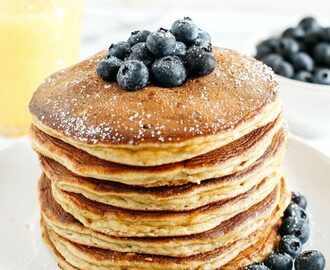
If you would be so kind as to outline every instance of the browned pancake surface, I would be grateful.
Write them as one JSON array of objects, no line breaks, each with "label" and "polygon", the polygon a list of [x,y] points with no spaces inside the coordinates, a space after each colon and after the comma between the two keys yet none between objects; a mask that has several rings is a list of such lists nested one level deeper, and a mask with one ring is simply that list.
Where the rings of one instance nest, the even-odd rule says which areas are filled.
[{"label": "browned pancake surface", "polygon": [[[226,270],[241,270],[246,266],[254,262],[262,261],[272,250],[274,250],[277,245],[279,239],[278,232],[279,225],[275,225],[273,230],[269,234],[262,238],[260,240],[243,251],[235,258],[224,266],[219,269]],[[52,251],[58,260],[66,262],[65,258],[58,252],[49,238],[47,229],[42,221],[41,223],[42,231],[42,235],[43,239]],[[80,270],[67,263],[73,269]]]},{"label": "browned pancake surface", "polygon": [[[120,261],[124,260],[126,261],[139,262],[137,261],[146,262],[164,264],[181,264],[187,262],[191,260],[204,261],[215,258],[224,252],[233,245],[235,245],[235,242],[229,245],[219,248],[213,250],[208,252],[198,254],[185,257],[174,257],[158,255],[149,254],[125,253],[111,251],[94,247],[89,247],[74,243],[70,241],[66,240],[71,243],[74,247],[82,253],[93,258],[95,260],[100,261],[105,260]],[[279,220],[276,225],[265,224],[261,229],[247,237],[246,240],[255,239],[256,237],[260,238],[259,242],[264,242],[271,236],[272,245],[275,246],[278,241],[278,237],[277,234],[280,222]],[[57,236],[61,239],[63,237]]]},{"label": "browned pancake surface", "polygon": [[[54,182],[79,183],[91,187],[92,190],[103,192],[126,193],[153,194],[152,195],[160,197],[170,197],[176,195],[186,194],[207,186],[214,186],[218,184],[232,181],[235,179],[243,177],[260,169],[264,166],[264,162],[274,157],[281,148],[285,141],[285,136],[281,130],[274,137],[272,143],[261,157],[249,167],[239,172],[223,177],[205,180],[199,184],[189,183],[181,185],[173,186],[148,187],[128,185],[117,182],[100,180],[95,178],[83,177],[75,174],[57,162],[49,158],[40,155],[39,157],[41,165],[48,177]],[[75,155],[76,159],[80,159],[81,155]],[[74,148],[70,153],[74,154]],[[105,160],[104,163],[108,163]]]},{"label": "browned pancake surface", "polygon": [[[264,199],[247,210],[221,223],[221,224],[210,230],[202,233],[194,234],[187,236],[175,236],[175,238],[181,241],[196,239],[215,238],[228,232],[239,226],[247,220],[254,217],[258,214],[261,214],[274,206],[277,200],[278,193],[282,194],[280,201],[277,207],[274,211],[273,216],[285,204],[287,200],[286,192],[283,184],[280,190],[275,190]],[[84,226],[70,214],[65,211],[54,199],[51,192],[51,185],[50,180],[42,176],[39,182],[39,197],[41,212],[51,220],[58,222],[64,225],[74,225],[80,227]],[[126,239],[138,239],[139,241],[150,242],[160,242],[173,239],[172,235],[171,237],[126,237]],[[119,238],[121,237],[108,236],[112,238]]]},{"label": "browned pancake surface", "polygon": [[[164,165],[149,167],[143,167],[120,164],[104,160],[91,155],[86,152],[51,136],[41,131],[37,127],[32,125],[30,132],[32,138],[36,137],[39,143],[50,144],[52,148],[51,150],[58,151],[59,157],[64,156],[71,160],[77,167],[82,166],[89,166],[108,174],[116,174],[125,173],[126,171],[135,172],[161,172],[181,169],[182,168],[194,168],[202,166],[210,166],[218,164],[241,155],[251,149],[270,132],[273,127],[281,121],[279,118],[263,127],[257,129],[242,137],[235,141],[217,149],[207,153],[188,160],[178,162]],[[283,137],[283,132],[279,133],[274,141],[276,141],[277,137]]]},{"label": "browned pancake surface", "polygon": [[207,76],[188,80],[183,86],[172,88],[163,88],[151,85],[135,92],[125,91],[116,84],[103,81],[96,73],[96,63],[106,55],[105,51],[75,65],[52,75],[43,82],[34,94],[29,107],[31,114],[43,124],[67,137],[86,143],[133,144],[161,142],[178,142],[197,137],[215,134],[235,128],[244,121],[248,121],[258,114],[265,106],[276,99],[278,86],[273,73],[267,66],[254,59],[230,50],[214,48],[217,64],[216,69]]}]

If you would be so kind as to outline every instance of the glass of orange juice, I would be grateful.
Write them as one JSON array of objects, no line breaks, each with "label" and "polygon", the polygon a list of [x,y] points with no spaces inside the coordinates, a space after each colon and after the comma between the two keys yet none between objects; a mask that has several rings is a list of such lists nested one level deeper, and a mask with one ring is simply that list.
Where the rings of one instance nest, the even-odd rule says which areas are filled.
[{"label": "glass of orange juice", "polygon": [[17,136],[25,134],[29,126],[30,120],[28,109],[28,104],[33,92],[44,78],[55,71],[74,63],[79,58],[81,16],[83,4],[83,0],[0,0],[0,135],[5,136]]}]

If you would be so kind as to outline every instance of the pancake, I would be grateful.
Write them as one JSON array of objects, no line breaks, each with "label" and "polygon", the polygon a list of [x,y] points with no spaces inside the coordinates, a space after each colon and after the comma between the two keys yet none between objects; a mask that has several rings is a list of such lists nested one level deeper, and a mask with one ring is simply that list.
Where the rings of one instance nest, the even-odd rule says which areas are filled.
[{"label": "pancake", "polygon": [[290,200],[290,195],[283,181],[283,184],[278,192],[272,192],[269,196],[259,203],[253,206],[249,209],[223,222],[218,226],[207,232],[188,236],[178,237],[140,238],[117,237],[113,237],[98,233],[85,227],[71,215],[67,213],[56,203],[51,194],[50,183],[40,181],[39,189],[39,198],[42,216],[46,225],[54,231],[58,235],[75,243],[121,252],[153,254],[168,256],[179,257],[188,256],[209,251],[231,243],[246,237],[264,225],[267,220],[271,218],[276,220],[281,217]]},{"label": "pancake", "polygon": [[80,270],[68,263],[62,255],[57,251],[55,247],[50,240],[48,235],[47,230],[44,225],[42,219],[40,223],[40,225],[42,233],[42,238],[44,242],[50,250],[54,256],[57,261],[59,267],[64,270]]},{"label": "pancake", "polygon": [[[67,212],[71,214],[88,228],[110,235],[119,236],[158,236],[167,236],[188,235],[207,231],[215,227],[224,221],[247,209],[266,198],[278,185],[282,176],[274,175],[276,176],[266,178],[260,183],[248,191],[233,198],[221,201],[192,210],[184,211],[137,211],[124,209],[92,201],[79,194],[72,193],[61,190],[52,185],[52,193],[54,198],[62,207]],[[46,181],[47,178],[43,174],[42,181]]]},{"label": "pancake", "polygon": [[49,228],[43,225],[44,237],[48,237],[51,244],[66,261],[66,262],[79,269],[87,270],[121,269],[153,269],[157,270],[166,269],[172,270],[201,269],[217,269],[227,264],[256,243],[261,244],[264,248],[261,253],[259,258],[268,255],[278,242],[278,236],[277,234],[279,221],[272,221],[264,225],[261,229],[245,238],[235,242],[227,246],[204,253],[186,257],[179,258],[156,255],[129,253],[125,253],[115,252],[97,248],[89,247],[73,243],[61,237]]},{"label": "pancake", "polygon": [[[40,157],[45,173],[52,181],[57,188],[69,192],[80,194],[91,200],[121,208],[133,210],[152,211],[182,211],[195,209],[215,202],[237,196],[246,192],[254,186],[261,182],[265,177],[271,177],[275,175],[280,175],[282,171],[283,155],[284,149],[281,149],[277,156],[271,159],[258,163],[239,173],[219,178],[203,181],[200,185],[192,184],[186,184],[182,186],[169,186],[153,188],[147,188],[131,186],[110,182],[106,182],[95,179],[84,178],[78,177],[54,161],[43,157]],[[61,172],[61,174],[56,173]]]},{"label": "pancake", "polygon": [[149,187],[150,188],[131,186],[119,183],[89,178],[81,177],[73,173],[55,161],[44,156],[40,156],[40,163],[43,170],[47,177],[52,180],[53,184],[58,188],[65,191],[81,194],[90,200],[122,208],[134,210],[163,211],[181,211],[194,209],[218,201],[234,197],[242,193],[246,192],[254,186],[262,181],[265,177],[282,173],[282,166],[286,145],[283,138],[274,142],[267,150],[262,157],[246,169],[231,175],[203,181],[198,185],[190,183],[179,186]]},{"label": "pancake", "polygon": [[275,230],[268,235],[268,239],[261,239],[255,244],[243,251],[239,253],[237,257],[236,257],[228,263],[216,270],[243,270],[247,266],[256,262],[263,262],[268,255],[275,250],[278,245],[279,238],[278,232]]},{"label": "pancake", "polygon": [[75,65],[52,75],[43,82],[33,96],[29,106],[32,117],[33,124],[46,133],[102,159],[124,164],[139,166],[153,166],[177,162],[193,158],[221,147],[275,120],[281,112],[281,105],[277,90],[278,86],[273,72],[265,65],[254,59],[230,50],[213,48],[217,63],[215,70],[207,76],[191,79],[181,86],[173,88],[165,88],[149,85],[139,91],[133,92],[124,91],[118,84],[104,81],[96,74],[96,64],[105,56],[106,50]]},{"label": "pancake", "polygon": [[[219,177],[235,173],[246,168],[252,164],[263,155],[267,148],[278,140],[284,140],[285,134],[281,131],[282,123],[282,119],[278,118],[277,120],[225,146],[201,156],[196,157],[192,159],[166,165],[145,168],[141,167],[122,165],[115,163],[105,161],[94,157],[46,134],[42,132],[32,125],[30,132],[30,136],[33,147],[37,152],[56,161],[76,174],[87,177],[118,182],[130,185],[149,186],[180,185],[190,182],[198,183],[202,180]],[[275,136],[277,132],[282,132],[282,134]]]},{"label": "pancake", "polygon": [[[231,261],[225,265],[220,267],[218,270],[222,269],[223,270],[241,270],[246,266],[254,262],[263,261],[264,259],[274,248],[277,244],[278,240],[277,230],[273,230],[268,236],[263,239],[261,239],[256,243],[240,253]],[[41,225],[43,231],[42,236],[45,243],[49,248],[52,252],[56,259],[60,267],[64,270],[80,270],[73,266],[65,260],[65,258],[57,251],[55,247],[50,240],[48,235],[47,230],[44,225]]]}]

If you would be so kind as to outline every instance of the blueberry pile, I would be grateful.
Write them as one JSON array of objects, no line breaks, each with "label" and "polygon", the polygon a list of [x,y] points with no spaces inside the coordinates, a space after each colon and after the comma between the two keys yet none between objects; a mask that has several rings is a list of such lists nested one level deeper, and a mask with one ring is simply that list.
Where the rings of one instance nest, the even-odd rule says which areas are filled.
[{"label": "blueberry pile", "polygon": [[216,64],[216,60],[212,50],[211,39],[209,34],[196,26],[194,22],[186,16],[185,18],[174,22],[170,30],[161,28],[154,32],[146,30],[133,31],[127,41],[121,41],[110,46],[107,56],[98,63],[96,70],[99,77],[106,81],[116,81],[123,88],[129,91],[134,91],[143,88],[150,82],[163,87],[173,87],[182,85],[188,77],[193,77],[204,76],[212,72],[215,68]]},{"label": "blueberry pile", "polygon": [[276,74],[297,80],[305,82],[330,85],[330,27],[322,27],[314,17],[306,17],[301,20],[297,26],[288,28],[282,33],[280,37],[272,37],[260,42],[257,46],[257,52],[255,57],[260,60],[273,69]]},{"label": "blueberry pile", "polygon": [[265,259],[263,263],[254,263],[244,268],[244,270],[292,270],[294,265],[294,270],[324,270],[326,262],[325,258],[321,252],[314,250],[306,251],[301,254],[302,246],[308,239],[310,234],[309,227],[309,220],[305,211],[307,206],[307,201],[304,195],[297,192],[292,192],[292,201],[285,211],[282,225],[280,231],[281,239],[277,250],[272,253]]}]

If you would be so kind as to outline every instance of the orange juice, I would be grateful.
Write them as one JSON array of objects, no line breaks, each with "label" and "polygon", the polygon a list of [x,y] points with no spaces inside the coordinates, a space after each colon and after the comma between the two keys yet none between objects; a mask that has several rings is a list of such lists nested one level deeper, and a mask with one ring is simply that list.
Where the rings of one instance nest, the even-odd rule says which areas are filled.
[{"label": "orange juice", "polygon": [[0,0],[0,135],[15,136],[24,134],[27,131],[30,121],[28,110],[28,104],[33,92],[44,78],[50,74],[77,61],[79,55],[80,37],[80,24],[81,18],[82,0]]}]

